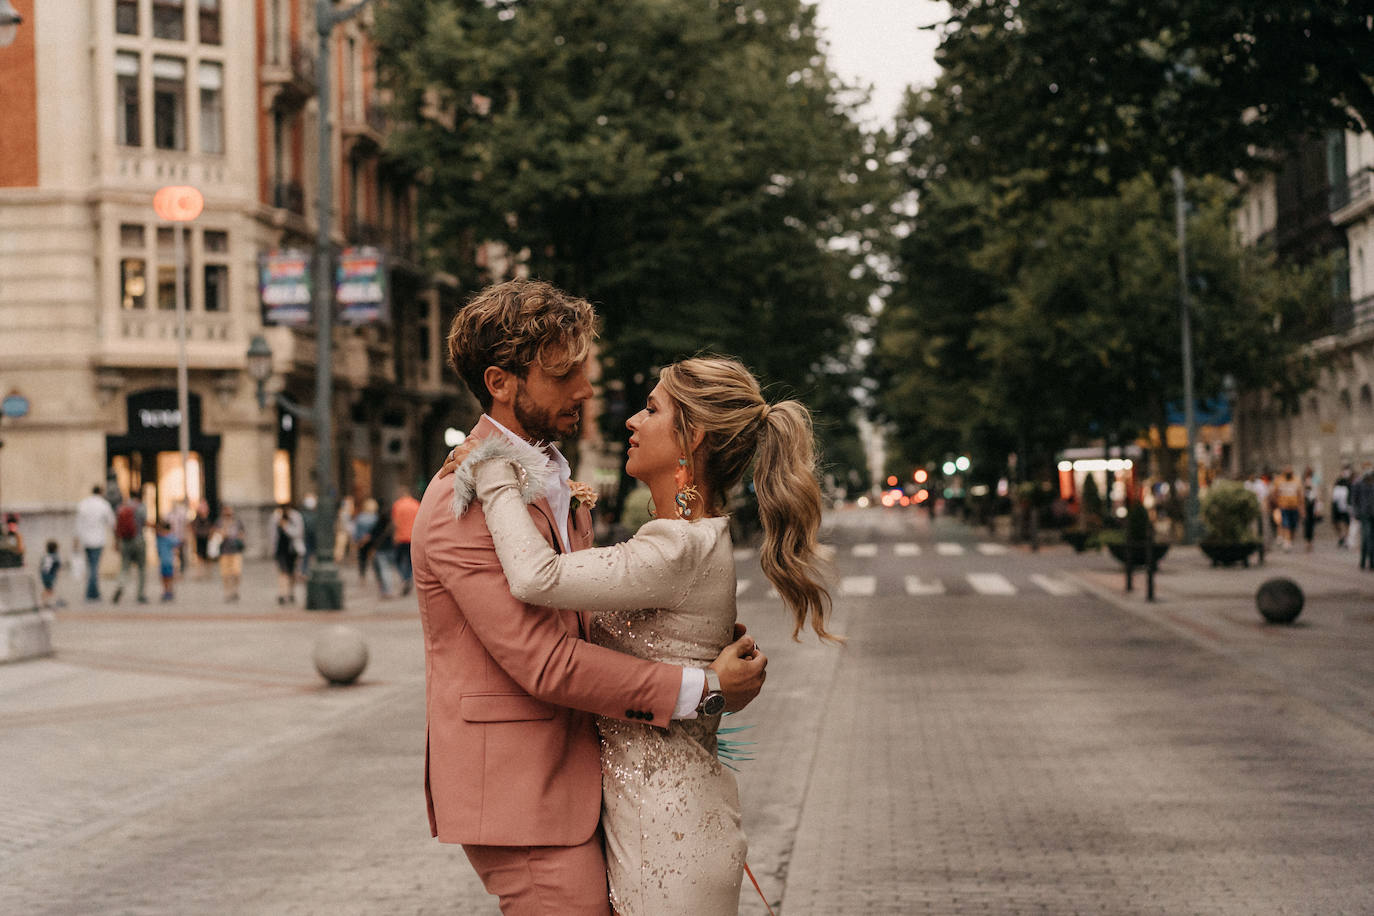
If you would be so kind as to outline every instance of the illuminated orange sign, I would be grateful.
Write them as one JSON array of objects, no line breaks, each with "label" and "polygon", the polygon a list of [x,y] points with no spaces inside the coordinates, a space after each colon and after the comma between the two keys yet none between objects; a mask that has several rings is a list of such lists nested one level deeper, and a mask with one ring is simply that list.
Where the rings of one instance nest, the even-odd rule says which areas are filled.
[{"label": "illuminated orange sign", "polygon": [[153,202],[154,210],[160,218],[170,221],[181,222],[195,220],[204,209],[204,198],[199,190],[190,186],[166,186],[156,192]]}]

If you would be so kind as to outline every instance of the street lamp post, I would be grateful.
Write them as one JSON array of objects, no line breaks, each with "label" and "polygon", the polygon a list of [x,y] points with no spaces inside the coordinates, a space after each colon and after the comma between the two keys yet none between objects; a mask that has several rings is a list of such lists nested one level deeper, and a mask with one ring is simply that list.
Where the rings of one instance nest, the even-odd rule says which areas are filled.
[{"label": "street lamp post", "polygon": [[1199,506],[1199,481],[1197,447],[1197,429],[1193,385],[1194,381],[1186,248],[1186,209],[1184,178],[1181,170],[1176,167],[1171,171],[1175,193],[1179,275],[1179,306],[1183,371],[1183,390],[1184,414],[1187,437],[1187,456],[1189,472],[1185,517],[1184,543],[1195,543],[1198,536]]},{"label": "street lamp post", "polygon": [[307,583],[306,609],[337,610],[343,607],[343,588],[334,557],[334,534],[337,499],[334,469],[332,337],[333,319],[331,230],[333,169],[330,88],[332,73],[330,61],[332,33],[335,27],[360,13],[372,0],[362,0],[337,10],[330,0],[316,0],[317,57],[318,165],[316,266],[313,296],[317,337],[316,396],[313,416],[318,444],[316,530],[317,555]]}]

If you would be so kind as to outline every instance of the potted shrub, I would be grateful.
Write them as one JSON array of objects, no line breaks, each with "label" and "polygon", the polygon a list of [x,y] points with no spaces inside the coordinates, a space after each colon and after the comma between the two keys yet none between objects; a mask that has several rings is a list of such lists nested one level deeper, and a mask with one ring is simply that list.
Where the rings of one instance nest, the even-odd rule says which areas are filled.
[{"label": "potted shrub", "polygon": [[1261,546],[1254,532],[1261,513],[1257,500],[1241,483],[1233,481],[1216,481],[1201,501],[1201,519],[1204,535],[1198,545],[1214,566],[1228,566],[1239,562],[1248,568],[1250,555]]},{"label": "potted shrub", "polygon": [[1151,538],[1150,527],[1152,523],[1147,510],[1137,502],[1128,508],[1125,529],[1103,532],[1099,537],[1100,543],[1104,544],[1116,559],[1123,563],[1129,562],[1134,566],[1144,566],[1149,553],[1151,569],[1156,569],[1169,548],[1169,544],[1159,542],[1147,543]]}]

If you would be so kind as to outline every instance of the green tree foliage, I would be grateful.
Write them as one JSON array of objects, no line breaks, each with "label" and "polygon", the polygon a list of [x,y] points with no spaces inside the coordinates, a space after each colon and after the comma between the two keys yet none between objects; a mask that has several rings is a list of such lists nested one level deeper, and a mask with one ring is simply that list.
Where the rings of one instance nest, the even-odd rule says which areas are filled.
[{"label": "green tree foliage", "polygon": [[525,255],[532,274],[592,299],[603,318],[607,377],[624,385],[624,402],[632,413],[654,382],[652,367],[707,349],[739,356],[780,393],[794,392],[820,408],[822,440],[852,438],[853,341],[877,281],[869,262],[880,245],[891,186],[874,138],[860,129],[854,112],[863,95],[843,87],[825,62],[810,6],[796,0],[631,0],[613,4],[579,0],[392,0],[377,10],[380,66],[402,120],[394,151],[413,164],[424,182],[423,217],[442,263],[472,284],[484,281],[470,257],[473,239],[499,240]]},{"label": "green tree foliage", "polygon": [[942,99],[934,132],[944,150],[940,163],[960,172],[980,175],[1032,170],[1056,190],[1071,188],[1101,194],[1145,171],[1161,179],[1173,165],[1190,174],[1230,176],[1234,169],[1254,164],[1255,154],[1285,146],[1292,138],[1334,128],[1374,126],[1374,10],[1366,0],[1151,0],[953,0],[937,58],[945,71],[935,92]]}]

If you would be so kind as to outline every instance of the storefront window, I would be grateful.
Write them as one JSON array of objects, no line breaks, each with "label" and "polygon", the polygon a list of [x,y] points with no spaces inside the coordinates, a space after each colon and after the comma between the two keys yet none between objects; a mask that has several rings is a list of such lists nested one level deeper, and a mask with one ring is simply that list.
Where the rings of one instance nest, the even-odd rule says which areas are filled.
[{"label": "storefront window", "polygon": [[284,449],[278,449],[274,451],[273,468],[273,500],[278,505],[292,501],[291,472],[291,460],[290,453]]},{"label": "storefront window", "polygon": [[157,515],[159,519],[166,518],[175,504],[187,499],[186,480],[190,482],[189,496],[192,506],[198,504],[204,494],[201,456],[195,452],[188,452],[186,471],[183,475],[180,451],[162,451],[157,453]]}]

